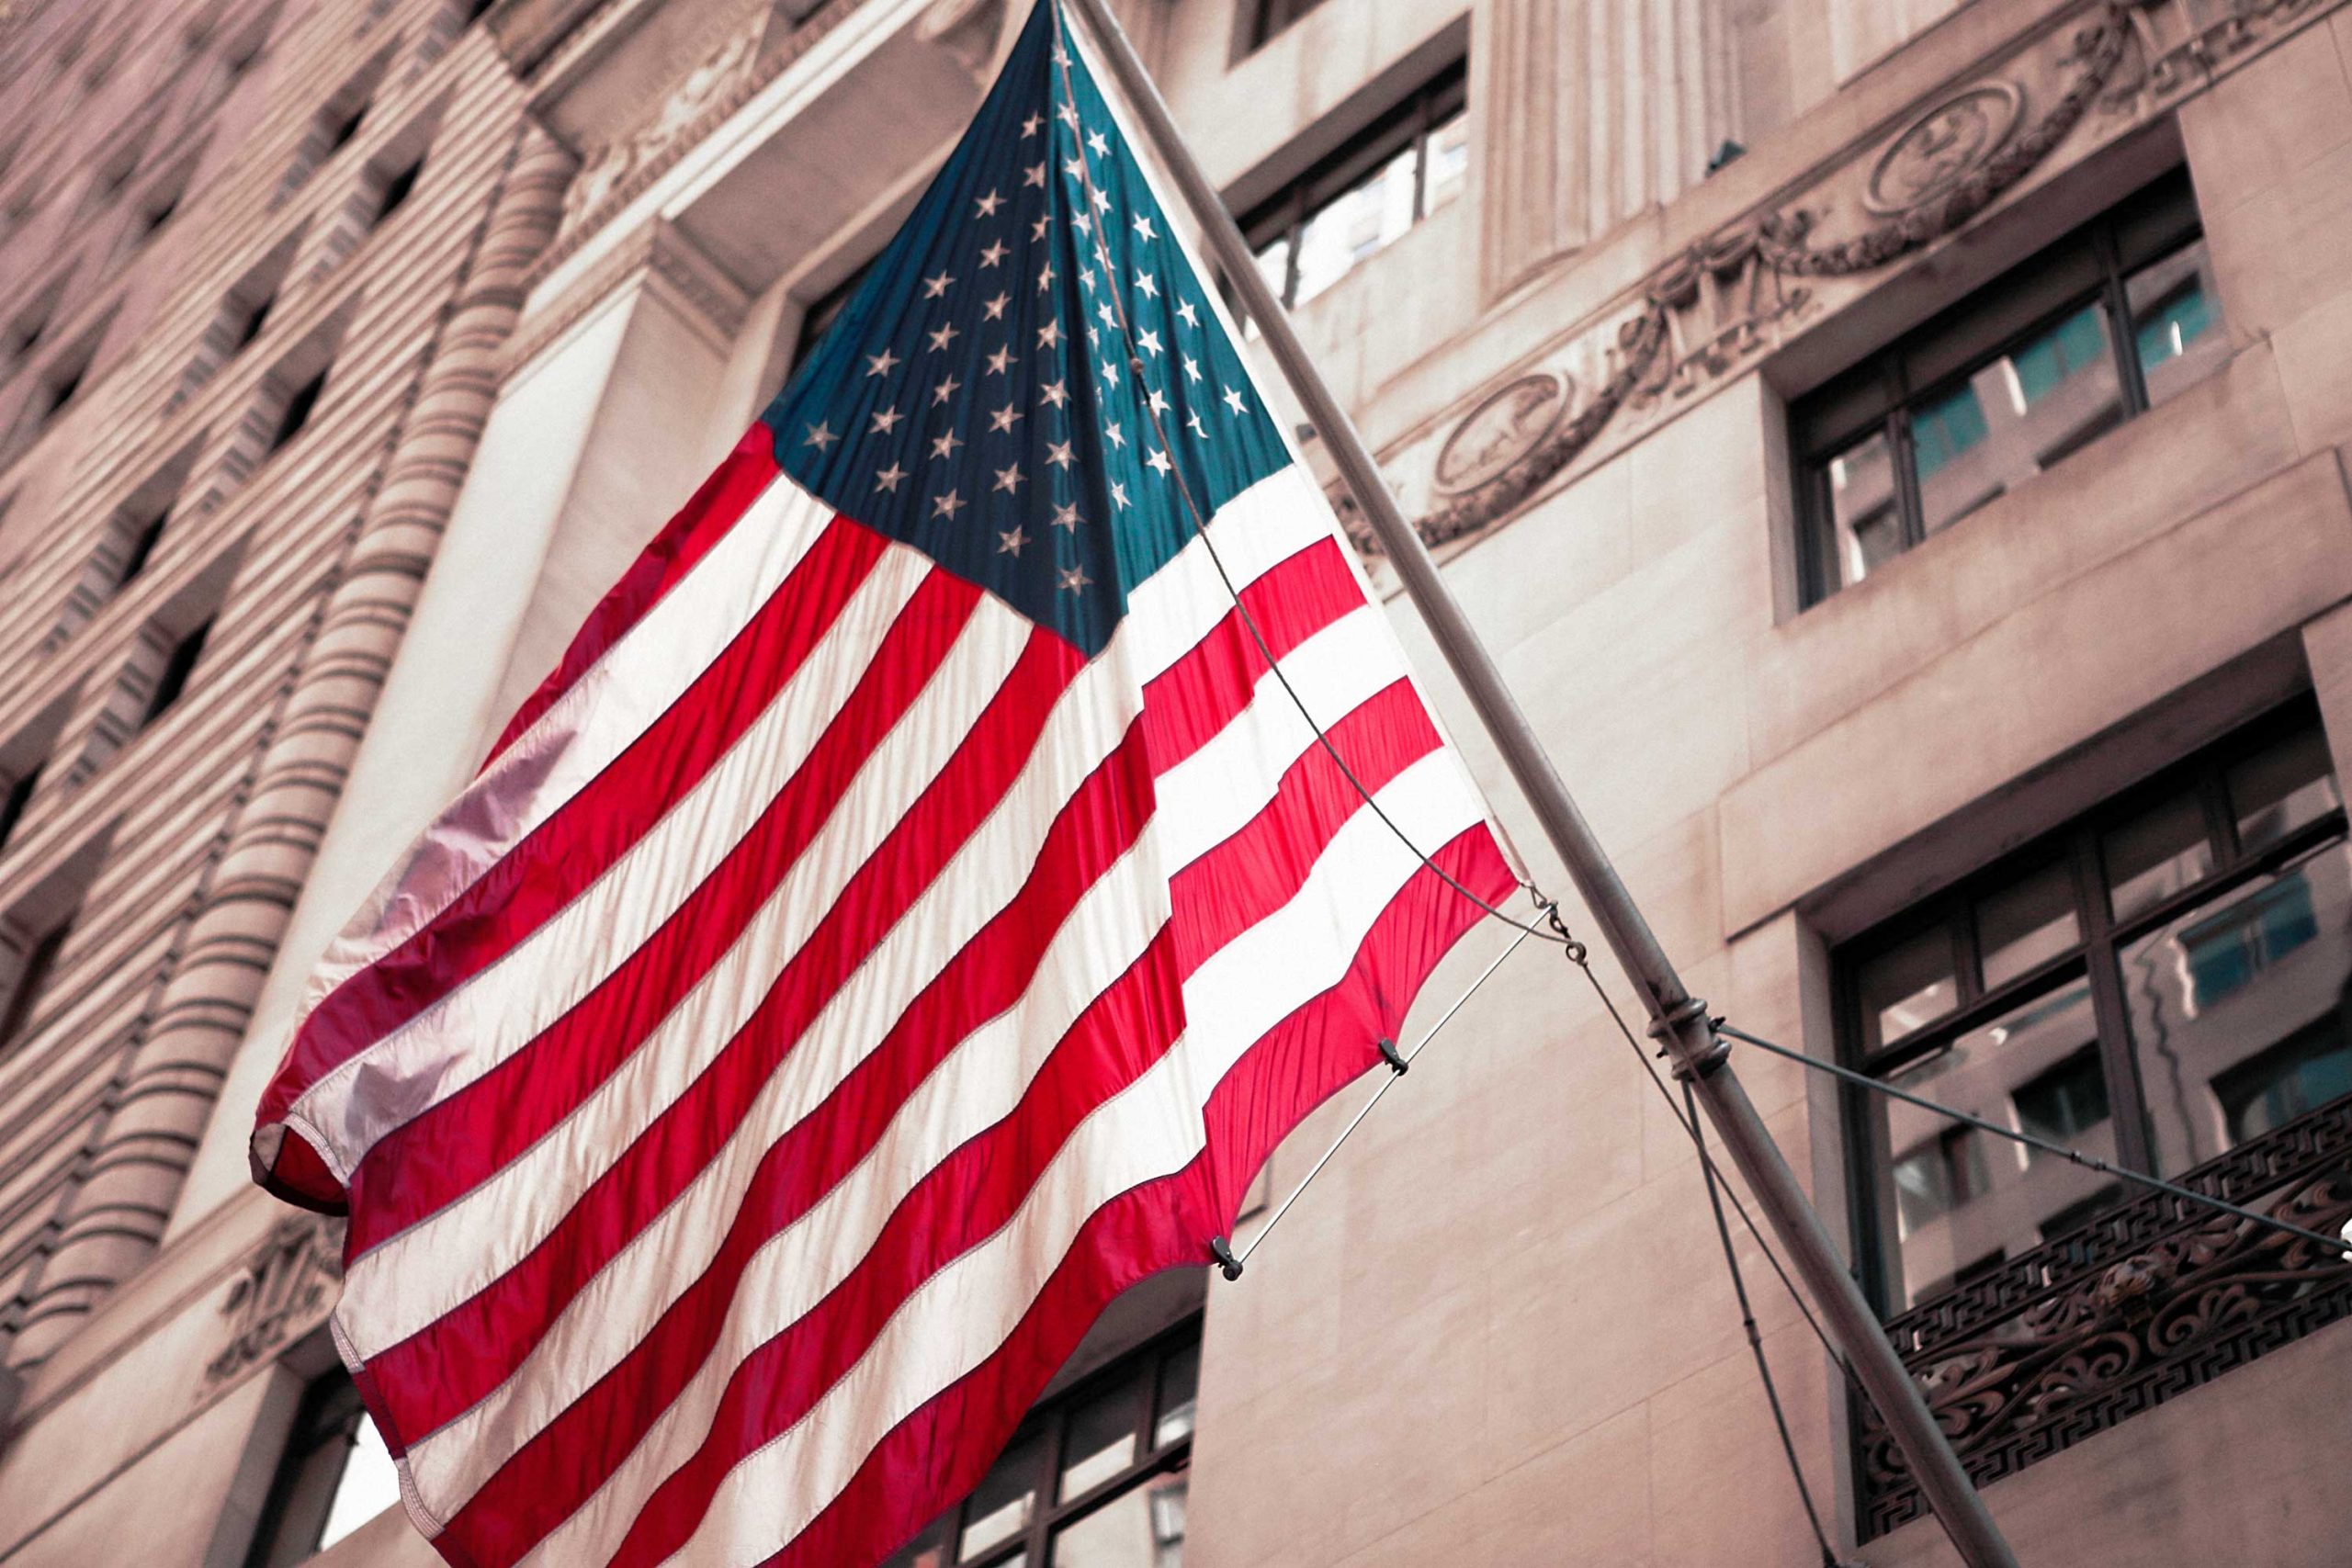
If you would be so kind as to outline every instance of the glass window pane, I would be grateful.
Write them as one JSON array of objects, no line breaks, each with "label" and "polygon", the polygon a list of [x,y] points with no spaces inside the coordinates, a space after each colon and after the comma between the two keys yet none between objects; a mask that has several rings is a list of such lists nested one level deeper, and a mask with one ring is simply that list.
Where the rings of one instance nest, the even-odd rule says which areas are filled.
[{"label": "glass window pane", "polygon": [[[1256,262],[1262,279],[1270,292],[1278,299],[1288,303],[1284,292],[1287,285],[1289,261],[1293,240],[1290,235],[1285,234],[1256,252]],[[1251,322],[1250,327],[1254,332],[1255,323]]]},{"label": "glass window pane", "polygon": [[[2098,1183],[2093,1172],[2055,1157],[2042,1156],[1921,1109],[1874,1097],[1866,1108],[1890,1156],[1881,1200],[1893,1223],[1888,1277],[1896,1311],[1940,1292],[1969,1271],[2038,1245],[2046,1224],[2091,1194]],[[2000,1124],[2023,1127],[2102,1158],[2113,1158],[2114,1140],[2087,981],[2079,978],[2013,1009],[1891,1078],[1902,1088]]]},{"label": "glass window pane", "polygon": [[2127,295],[2132,318],[2132,329],[2150,404],[2156,406],[2216,370],[2230,356],[2217,293],[2204,242],[2200,239],[2134,273],[2127,281]]},{"label": "glass window pane", "polygon": [[1016,1536],[1027,1528],[1035,1506],[1046,1453],[1043,1438],[1030,1438],[1007,1451],[967,1501],[958,1548],[958,1561],[969,1559]]},{"label": "glass window pane", "polygon": [[2105,837],[2102,847],[2113,916],[2119,920],[2127,919],[2204,877],[2214,863],[2201,801],[2193,794],[2184,793]]},{"label": "glass window pane", "polygon": [[1469,123],[1465,110],[1459,110],[1430,130],[1422,210],[1425,215],[1434,211],[1459,193],[1466,184]]},{"label": "glass window pane", "polygon": [[1861,964],[1858,976],[1860,1010],[1866,1051],[1896,1042],[1925,1025],[1950,1013],[1957,1004],[1958,993],[1949,932],[1940,925]]},{"label": "glass window pane", "polygon": [[1905,548],[1889,446],[1883,430],[1873,432],[1827,461],[1826,474],[1830,516],[1830,536],[1825,553],[1825,589],[1855,584]]},{"label": "glass window pane", "polygon": [[2121,422],[2124,412],[2105,310],[2095,302],[2078,308],[2031,335],[2005,356],[1975,373],[1965,386],[1920,405],[1912,414],[1924,528],[1931,534],[2054,464]]},{"label": "glass window pane", "polygon": [[2278,874],[2218,895],[2140,939],[2119,955],[2126,1002],[2160,1168],[2169,1174],[2192,1167],[2352,1088],[2352,1038],[2346,1026],[2346,982],[2352,976],[2352,856],[2339,839]]},{"label": "glass window pane", "polygon": [[2073,949],[2081,940],[2072,876],[2064,862],[2045,867],[1981,899],[1975,910],[1983,981],[1987,989],[1995,988]]},{"label": "glass window pane", "polygon": [[1158,1412],[1152,1438],[1154,1449],[1162,1449],[1191,1435],[1194,1429],[1196,1398],[1201,1347],[1194,1342],[1170,1355],[1161,1369]]},{"label": "glass window pane", "polygon": [[1363,181],[1308,217],[1299,234],[1298,285],[1294,303],[1305,304],[1412,226],[1417,149],[1408,143]]},{"label": "glass window pane", "polygon": [[1187,1477],[1179,1472],[1154,1477],[1056,1533],[1051,1559],[1054,1568],[1181,1568],[1184,1538]]},{"label": "glass window pane", "polygon": [[2225,781],[2242,849],[2250,853],[2257,852],[2341,806],[2342,801],[2324,733],[2316,728],[2302,730],[2229,769]]},{"label": "glass window pane", "polygon": [[1096,1396],[1071,1414],[1065,1436],[1057,1497],[1066,1501],[1120,1473],[1136,1461],[1148,1385],[1142,1377],[1131,1377],[1123,1383]]},{"label": "glass window pane", "polygon": [[399,1470],[371,1419],[362,1415],[333,1498],[318,1545],[321,1550],[331,1546],[400,1502]]}]

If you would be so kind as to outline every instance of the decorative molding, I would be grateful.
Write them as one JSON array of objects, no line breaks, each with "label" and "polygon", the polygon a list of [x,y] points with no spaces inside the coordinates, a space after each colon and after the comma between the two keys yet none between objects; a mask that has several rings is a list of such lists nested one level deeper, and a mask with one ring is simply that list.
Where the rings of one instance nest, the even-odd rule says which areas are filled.
[{"label": "decorative molding", "polygon": [[224,1341],[207,1360],[196,1397],[204,1402],[324,1320],[341,1280],[342,1224],[311,1214],[288,1214],[277,1220],[266,1238],[244,1258],[221,1300],[219,1312],[228,1325]]},{"label": "decorative molding", "polygon": [[790,30],[778,47],[766,47],[776,15],[763,8],[729,36],[704,62],[687,74],[647,126],[589,153],[568,197],[557,239],[539,258],[531,280],[535,286],[574,254],[583,243],[784,72],[865,4],[865,0],[828,0]]},{"label": "decorative molding", "polygon": [[[1887,1330],[1973,1478],[1980,1484],[2009,1474],[2352,1314],[2352,1258],[2275,1230],[2149,1192],[1890,1322]],[[2352,1097],[2309,1113],[2179,1178],[2183,1184],[2330,1235],[2352,1217]],[[1869,1540],[1926,1511],[1905,1461],[1873,1414],[1860,1412],[1861,1534]]]},{"label": "decorative molding", "polygon": [[1962,230],[2044,166],[2062,146],[2106,142],[2155,116],[2341,0],[2098,0],[1971,71],[1806,181],[1662,265],[1616,302],[1474,395],[1466,410],[1393,457],[1399,485],[1424,540],[1434,548],[1490,528],[1597,451],[1604,433],[1612,450],[1756,363],[1804,323],[1875,287],[1893,265]]}]

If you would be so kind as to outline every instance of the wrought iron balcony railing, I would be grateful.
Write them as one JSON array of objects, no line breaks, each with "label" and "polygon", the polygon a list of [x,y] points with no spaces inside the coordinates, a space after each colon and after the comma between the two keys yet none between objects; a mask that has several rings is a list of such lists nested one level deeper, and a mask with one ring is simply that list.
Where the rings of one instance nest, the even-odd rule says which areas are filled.
[{"label": "wrought iron balcony railing", "polygon": [[[2005,1477],[2352,1313],[2352,1265],[2344,1253],[2154,1192],[2110,1208],[2090,1222],[1892,1320],[1887,1329],[1978,1484]],[[2181,1183],[2334,1236],[2352,1215],[2352,1096],[2320,1108],[2188,1172]],[[1920,1515],[1925,1506],[1902,1458],[1865,1404],[1860,1429],[1861,1536],[1872,1539]]]}]

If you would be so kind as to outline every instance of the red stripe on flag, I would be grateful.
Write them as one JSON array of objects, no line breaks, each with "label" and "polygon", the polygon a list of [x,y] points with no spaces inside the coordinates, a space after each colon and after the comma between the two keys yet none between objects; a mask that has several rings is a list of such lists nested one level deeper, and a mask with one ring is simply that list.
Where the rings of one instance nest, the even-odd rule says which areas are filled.
[{"label": "red stripe on flag", "polygon": [[[1165,773],[1206,743],[1249,704],[1269,667],[1239,609],[1228,612],[1184,657],[1145,686],[1147,729],[1156,773]],[[1361,588],[1336,539],[1326,536],[1261,575],[1240,592],[1240,603],[1277,660],[1283,659],[1317,632],[1366,604]]]},{"label": "red stripe on flag", "polygon": [[[1179,937],[1181,972],[1189,976],[1207,957],[1295,897],[1338,829],[1364,807],[1363,797],[1321,743],[1313,743],[1284,773],[1273,798],[1238,832],[1173,874],[1169,887]],[[1329,727],[1326,734],[1364,790],[1375,794],[1414,761],[1438,749],[1441,741],[1410,682],[1400,678]]]},{"label": "red stripe on flag", "polygon": [[[858,683],[797,771],[731,851],[650,938],[577,1005],[498,1066],[387,1134],[354,1169],[351,1187],[368,1201],[356,1203],[345,1253],[353,1259],[465,1194],[551,1131],[625,1061],[728,951],[805,853],[875,750],[933,678],[979,599],[979,590],[949,573],[933,571],[907,601]],[[1076,656],[1039,647],[1049,639],[1033,634],[1011,681],[1029,701],[1068,681]],[[894,829],[890,844],[910,843],[921,811]]]},{"label": "red stripe on flag", "polygon": [[[943,971],[871,1055],[820,1107],[768,1147],[710,1265],[620,1364],[520,1449],[450,1521],[484,1563],[508,1562],[570,1514],[628,1452],[695,1371],[716,1339],[742,1272],[760,1245],[800,1217],[866,1156],[900,1103],[972,1030],[1017,1002],[1053,937],[1079,899],[1131,845],[1149,815],[1148,784],[1139,736],[1131,739],[1097,769],[1063,810],[1020,894]],[[736,1051],[662,1119],[639,1147],[661,1138],[684,1141],[706,1163],[717,1140],[732,1131],[788,1041],[804,1029],[821,998],[760,1032],[757,1050]],[[399,1347],[401,1386],[425,1397],[448,1377],[448,1362],[434,1347],[447,1337],[462,1346],[486,1335],[511,1343],[503,1328],[473,1323],[469,1310]],[[616,1171],[619,1182],[574,1210],[593,1237],[635,1233],[643,1221],[620,1219],[612,1207],[626,1201],[652,1217],[673,1194],[668,1183]],[[537,1255],[498,1286],[528,1273],[523,1291],[534,1304],[577,1290],[572,1279],[547,1280]],[[703,1092],[716,1079],[720,1104]],[[601,1264],[582,1256],[566,1264]]]},{"label": "red stripe on flag", "polygon": [[[517,1348],[535,1344],[577,1292],[616,1251],[652,1221],[703,1168],[800,1036],[903,912],[914,891],[929,884],[1001,796],[1024,761],[1057,690],[1079,668],[1079,656],[1055,634],[1040,630],[1034,636],[1013,677],[956,757],[851,884],[751,1017],[699,1078],[616,1159],[529,1257],[459,1308],[375,1359],[379,1375],[414,1433],[431,1431],[488,1395],[511,1371]],[[469,1137],[499,1140],[510,1158],[544,1131],[527,1124],[516,1134],[498,1120],[510,1108],[486,1098],[471,1103],[464,1122],[436,1138],[436,1150],[463,1151]],[[981,972],[957,975],[975,1002],[997,991]],[[406,1156],[384,1166],[397,1174],[401,1194],[415,1178]],[[1031,882],[1056,891],[1057,862],[1041,864]],[[535,1082],[508,1088],[513,1098],[536,1095]],[[560,1103],[569,1098],[560,1082],[548,1097]],[[1081,891],[1097,873],[1082,865]]]},{"label": "red stripe on flag", "polygon": [[837,518],[719,659],[603,772],[400,947],[336,987],[307,1018],[259,1109],[261,1121],[277,1120],[317,1079],[487,969],[598,878],[677,803],[756,719],[823,638],[888,547],[880,537],[856,523]]},{"label": "red stripe on flag", "polygon": [[[1425,867],[1393,897],[1368,934],[1346,979],[1294,1013],[1242,1058],[1211,1096],[1208,1152],[1174,1176],[1121,1194],[1092,1215],[1014,1332],[996,1354],[893,1429],[869,1455],[843,1493],[763,1568],[854,1568],[877,1562],[909,1540],[946,1502],[977,1486],[1029,1407],[1111,1299],[1136,1281],[1167,1267],[1206,1265],[1205,1236],[1226,1232],[1250,1179],[1288,1131],[1330,1094],[1379,1061],[1374,1039],[1400,1029],[1409,998],[1446,951],[1481,912]],[[1482,824],[1464,831],[1431,857],[1447,872],[1486,897],[1500,898],[1515,883]],[[748,1455],[766,1438],[737,1442],[738,1455]],[[789,1422],[770,1422],[771,1437]]]},{"label": "red stripe on flag", "polygon": [[723,537],[780,471],[775,457],[773,431],[756,422],[588,615],[556,667],[511,717],[483,764],[485,768],[565,693]]}]

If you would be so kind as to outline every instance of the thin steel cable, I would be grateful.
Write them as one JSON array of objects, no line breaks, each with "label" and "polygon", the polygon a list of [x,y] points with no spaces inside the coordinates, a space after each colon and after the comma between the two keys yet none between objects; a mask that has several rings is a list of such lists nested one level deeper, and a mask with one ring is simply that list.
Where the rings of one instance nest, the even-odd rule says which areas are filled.
[{"label": "thin steel cable", "polygon": [[2208,1207],[2314,1244],[2329,1253],[2351,1255],[2343,1237],[2332,1238],[2289,1222],[2156,1177],[2119,1167],[2108,1161],[1925,1098],[1853,1070],[1778,1044],[1717,1021],[1713,1025],[1718,1032],[1855,1085],[2080,1166],[2192,1203]]},{"label": "thin steel cable", "polygon": [[[1389,815],[1351,767],[1306,704],[1279,663],[1211,538],[1206,516],[1192,494],[1182,469],[1171,466],[1169,471],[1194,528],[1260,654],[1351,790],[1421,864],[1489,917],[1546,941],[1561,941],[1553,932],[1521,921],[1491,904],[1434,862]],[[1103,276],[1105,292],[1118,318],[1118,330],[1132,374],[1139,374],[1146,365],[1116,282],[1116,273],[1105,246],[1098,216],[1108,205],[1097,200],[1089,154],[1081,137],[1073,139],[1088,233]],[[1056,65],[1060,74],[1064,99],[1075,114],[1076,99],[1070,73],[1062,8],[1057,2],[1052,8]],[[1147,399],[1141,405],[1163,452],[1175,450],[1157,411]]]},{"label": "thin steel cable", "polygon": [[[1842,1568],[1829,1540],[1801,1463],[1763,1345],[1723,1207],[1721,1186],[1710,1164],[1706,1168],[1705,1184],[1713,1216],[1734,1289],[1748,1344],[1792,1479],[1821,1554],[1823,1568]],[[1683,1083],[1684,1111],[1694,1131],[1701,1127],[1695,1094],[1688,1080]]]},{"label": "thin steel cable", "polygon": [[[1860,1384],[1849,1363],[1822,1326],[1810,1305],[1747,1207],[1716,1166],[1694,1120],[1686,1119],[1674,1096],[1612,999],[1593,972],[1582,943],[1572,943],[1567,957],[1582,972],[1601,1005],[1665,1102],[1669,1114],[1691,1142],[1702,1164],[1714,1179],[1721,1182],[1724,1193],[1815,1337],[1852,1387],[1860,1393]],[[1557,923],[1556,901],[1545,900],[1547,917]]]},{"label": "thin steel cable", "polygon": [[[1403,1074],[1402,1070],[1392,1070],[1236,1258],[1233,1265],[1237,1271],[1255,1251]],[[1522,926],[1510,944],[1487,965],[1424,1034],[1410,1051],[1400,1054],[1408,1067],[1477,990],[1534,931]]]}]

